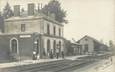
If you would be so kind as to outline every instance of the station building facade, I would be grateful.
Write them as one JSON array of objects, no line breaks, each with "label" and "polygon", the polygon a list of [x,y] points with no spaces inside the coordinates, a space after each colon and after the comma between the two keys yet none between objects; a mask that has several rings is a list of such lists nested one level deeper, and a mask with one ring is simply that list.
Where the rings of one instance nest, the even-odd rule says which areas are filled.
[{"label": "station building facade", "polygon": [[[6,19],[5,18],[4,25],[4,33],[0,35],[1,39],[3,38],[4,39],[8,39],[4,41],[9,43],[6,43],[8,44],[1,47],[8,46],[7,49],[9,49],[12,54],[13,49],[18,48],[18,49],[15,50],[19,50],[12,55],[15,55],[15,57],[17,53],[17,55],[19,54],[23,54],[22,56],[20,55],[22,59],[27,59],[32,58],[32,52],[35,51],[40,58],[43,58],[44,56],[49,57],[49,53],[52,52],[55,56],[55,54],[57,50],[60,54],[63,50],[64,52],[64,46],[63,33],[63,29],[64,25],[60,23],[55,20],[55,16],[53,13],[51,16],[47,16],[45,15],[40,11],[39,11],[36,13],[35,13],[34,9],[34,5],[33,3],[29,4],[28,5],[27,16],[19,16],[21,15],[20,12],[20,6],[18,5],[14,6],[14,16],[10,18]],[[12,45],[17,45],[13,47]],[[26,53],[24,54],[22,53]],[[5,37],[7,38],[4,38]],[[13,41],[15,42],[12,42]],[[14,44],[11,44],[12,43]]]},{"label": "station building facade", "polygon": [[[20,60],[24,59],[22,60],[26,59],[30,59],[32,56],[32,50],[33,52],[36,48],[37,49],[37,53],[41,54],[39,53],[40,51],[40,47],[41,45],[39,41],[40,41],[40,35],[36,33],[27,33],[23,34],[19,33],[20,34],[4,34],[0,35],[0,60],[1,62],[6,61],[11,61],[22,59]],[[36,43],[33,42],[37,41],[36,42]]]}]

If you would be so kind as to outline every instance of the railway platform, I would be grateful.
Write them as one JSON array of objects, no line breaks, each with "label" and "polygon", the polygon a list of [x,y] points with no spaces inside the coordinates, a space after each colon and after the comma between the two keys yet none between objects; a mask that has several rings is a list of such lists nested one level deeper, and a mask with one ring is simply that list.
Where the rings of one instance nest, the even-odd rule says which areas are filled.
[{"label": "railway platform", "polygon": [[[53,58],[55,59],[46,59],[32,60],[26,60],[14,62],[6,63],[2,63],[0,64],[0,68],[5,68],[18,66],[25,65],[33,64],[37,63],[50,62],[54,61],[63,60],[63,59],[63,58],[57,58],[59,59]],[[64,59],[65,59],[70,60],[75,60],[79,58],[80,57],[86,57],[88,55],[78,55],[76,56],[68,56],[64,58]]]}]

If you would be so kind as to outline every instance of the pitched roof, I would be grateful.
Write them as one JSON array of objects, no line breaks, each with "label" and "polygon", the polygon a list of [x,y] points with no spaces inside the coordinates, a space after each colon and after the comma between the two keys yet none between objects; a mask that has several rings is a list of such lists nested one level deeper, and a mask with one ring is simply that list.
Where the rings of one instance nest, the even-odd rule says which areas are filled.
[{"label": "pitched roof", "polygon": [[79,41],[87,37],[88,38],[89,38],[100,44],[104,44],[100,42],[94,38],[87,35],[85,35],[85,36],[81,38],[81,39],[76,42],[77,43],[79,43]]}]

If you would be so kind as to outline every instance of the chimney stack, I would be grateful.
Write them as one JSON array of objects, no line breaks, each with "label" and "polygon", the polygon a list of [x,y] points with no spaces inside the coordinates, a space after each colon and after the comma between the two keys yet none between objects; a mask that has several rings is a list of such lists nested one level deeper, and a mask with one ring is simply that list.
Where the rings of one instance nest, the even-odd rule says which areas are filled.
[{"label": "chimney stack", "polygon": [[30,16],[34,15],[34,3],[29,3],[28,6],[28,16]]},{"label": "chimney stack", "polygon": [[15,5],[14,8],[14,16],[20,16],[20,5]]}]

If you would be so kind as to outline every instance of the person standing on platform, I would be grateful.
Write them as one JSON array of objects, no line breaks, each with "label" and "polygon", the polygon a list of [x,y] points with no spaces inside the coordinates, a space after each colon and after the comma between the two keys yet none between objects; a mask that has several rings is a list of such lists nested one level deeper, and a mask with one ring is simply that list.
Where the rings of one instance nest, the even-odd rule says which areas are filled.
[{"label": "person standing on platform", "polygon": [[64,52],[62,50],[62,58],[64,58]]},{"label": "person standing on platform", "polygon": [[33,51],[33,60],[36,60],[36,51]]},{"label": "person standing on platform", "polygon": [[111,65],[113,61],[113,60],[111,55],[110,61],[111,59]]},{"label": "person standing on platform", "polygon": [[33,51],[33,61],[34,59],[33,63],[36,63],[37,57],[37,52],[35,51]]},{"label": "person standing on platform", "polygon": [[59,54],[59,49],[57,47],[56,52],[56,57],[58,60]]},{"label": "person standing on platform", "polygon": [[51,48],[50,54],[50,58],[53,59],[53,53]]}]

